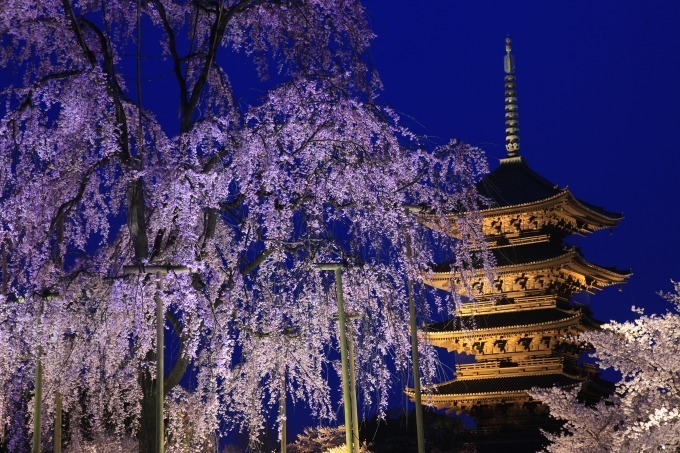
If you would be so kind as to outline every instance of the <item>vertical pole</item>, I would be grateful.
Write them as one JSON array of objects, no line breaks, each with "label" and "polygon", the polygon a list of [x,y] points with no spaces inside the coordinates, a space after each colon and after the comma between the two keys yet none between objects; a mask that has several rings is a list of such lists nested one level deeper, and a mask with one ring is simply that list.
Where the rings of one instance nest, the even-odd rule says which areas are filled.
[{"label": "vertical pole", "polygon": [[340,338],[342,369],[343,398],[344,408],[346,439],[347,453],[352,453],[352,421],[351,400],[349,378],[348,359],[345,316],[342,283],[342,270],[339,266],[334,269],[335,277],[337,299],[338,311],[338,319]]},{"label": "vertical pole", "polygon": [[[414,389],[415,397],[415,406],[418,453],[425,453],[423,414],[421,396],[420,379],[418,343],[416,313],[414,297],[413,282],[408,276],[407,284],[409,296],[409,303],[412,357]],[[406,252],[409,265],[412,265],[411,235],[407,229],[405,237],[406,245]]]},{"label": "vertical pole", "polygon": [[2,295],[6,295],[7,289],[8,277],[8,273],[7,269],[8,265],[8,252],[7,248],[8,248],[7,244],[3,241],[2,248],[2,268],[1,272],[2,272],[1,288],[0,290]]},{"label": "vertical pole", "polygon": [[53,445],[54,453],[61,453],[62,439],[62,398],[61,393],[57,390],[55,397],[55,411],[54,434],[54,440]]},{"label": "vertical pole", "polygon": [[42,360],[43,349],[40,343],[41,329],[41,318],[44,308],[44,300],[41,298],[38,315],[37,326],[38,344],[36,354],[36,358],[34,392],[34,409],[33,432],[33,438],[32,453],[40,453],[41,447],[42,411],[42,385],[43,381]]},{"label": "vertical pole", "polygon": [[160,293],[162,289],[162,280],[163,276],[161,272],[156,272],[157,282],[157,289],[155,297],[156,307],[157,346],[156,351],[157,364],[156,383],[156,453],[164,453],[164,414],[163,410],[164,406],[164,308],[162,299]]},{"label": "vertical pole", "polygon": [[41,428],[42,422],[41,418],[42,406],[42,365],[41,361],[42,351],[42,346],[38,346],[37,350],[37,354],[35,372],[34,406],[33,433],[33,438],[32,453],[40,453],[41,447],[40,443],[41,441]]},{"label": "vertical pole", "polygon": [[281,424],[280,428],[281,430],[281,447],[280,449],[281,453],[286,453],[287,449],[287,445],[286,432],[287,428],[286,417],[286,377],[285,362],[282,373],[282,387],[280,393],[279,409]]},{"label": "vertical pole", "polygon": [[352,332],[350,331],[347,336],[348,343],[350,383],[352,418],[353,449],[354,453],[359,453],[360,444],[358,420],[358,414],[356,390],[355,365]]}]

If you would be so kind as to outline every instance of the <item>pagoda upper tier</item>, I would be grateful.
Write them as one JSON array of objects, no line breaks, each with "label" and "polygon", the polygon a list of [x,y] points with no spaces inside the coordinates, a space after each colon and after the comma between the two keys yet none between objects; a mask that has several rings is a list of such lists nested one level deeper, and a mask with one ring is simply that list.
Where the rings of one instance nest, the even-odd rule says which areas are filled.
[{"label": "pagoda upper tier", "polygon": [[[519,246],[497,247],[490,250],[496,261],[494,284],[489,284],[487,272],[482,268],[476,271],[470,282],[474,297],[479,301],[495,299],[501,294],[507,298],[524,297],[536,294],[557,294],[567,297],[581,291],[593,292],[608,286],[624,283],[631,275],[630,271],[599,266],[586,261],[576,248],[563,247],[547,241],[545,242],[529,243]],[[451,271],[448,262],[436,266],[432,275],[426,279],[427,283],[435,287],[449,291],[454,288],[462,294],[467,296],[467,289],[461,284],[457,275]]]},{"label": "pagoda upper tier", "polygon": [[[616,226],[623,217],[621,213],[614,213],[588,203],[574,196],[568,187],[560,188],[531,169],[523,157],[518,156],[501,159],[500,165],[477,184],[477,189],[482,198],[482,208],[479,212],[483,220],[483,232],[491,246],[516,245],[545,240],[552,234],[558,233],[564,236],[571,234],[583,235],[595,231]],[[453,229],[446,232],[456,237],[456,219],[467,213],[456,213],[448,216]],[[431,217],[423,216],[423,222],[432,227],[436,227]]]}]

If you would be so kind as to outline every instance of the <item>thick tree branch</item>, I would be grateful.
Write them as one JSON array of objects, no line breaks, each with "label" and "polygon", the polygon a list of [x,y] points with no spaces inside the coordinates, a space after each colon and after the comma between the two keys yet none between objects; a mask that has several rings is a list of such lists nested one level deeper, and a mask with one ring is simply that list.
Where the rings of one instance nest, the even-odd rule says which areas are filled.
[{"label": "thick tree branch", "polygon": [[179,384],[187,369],[190,363],[189,358],[184,354],[185,340],[181,326],[178,320],[171,312],[167,312],[166,316],[179,338],[179,353],[176,361],[168,375],[166,376],[164,384],[164,394],[167,395],[173,388]]}]

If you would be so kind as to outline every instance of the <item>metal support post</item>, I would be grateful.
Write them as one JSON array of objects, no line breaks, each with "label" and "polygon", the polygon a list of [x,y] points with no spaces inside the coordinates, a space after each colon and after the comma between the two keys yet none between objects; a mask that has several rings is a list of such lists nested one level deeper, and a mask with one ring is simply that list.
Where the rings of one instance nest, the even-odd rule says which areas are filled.
[{"label": "metal support post", "polygon": [[53,447],[54,453],[61,453],[62,449],[62,397],[61,393],[57,390],[55,397],[55,411],[54,434]]},{"label": "metal support post", "polygon": [[[413,283],[411,279],[407,275],[408,280],[407,283],[409,302],[411,341],[413,373],[415,408],[417,435],[417,445],[419,453],[425,453],[423,413],[421,397],[420,379],[417,325]],[[405,231],[406,252],[409,265],[412,265],[413,258],[412,255],[412,245],[410,231]]]},{"label": "metal support post", "polygon": [[157,290],[155,295],[156,309],[156,332],[157,336],[156,343],[156,356],[157,362],[156,381],[156,453],[164,453],[164,356],[164,327],[165,319],[163,302],[160,295],[162,288],[162,281],[163,275],[160,271],[156,273],[157,281]]},{"label": "metal support post", "polygon": [[356,382],[355,369],[354,350],[352,332],[350,331],[347,336],[348,343],[350,383],[352,418],[353,450],[354,453],[359,453],[360,445],[358,419],[358,413],[356,391]]},{"label": "metal support post", "polygon": [[39,339],[36,354],[35,378],[34,387],[34,403],[33,426],[33,434],[32,453],[40,453],[41,447],[42,412],[42,386],[43,382],[42,359],[43,349],[40,343],[41,331],[41,318],[44,308],[44,299],[41,299],[36,326],[36,331]]},{"label": "metal support post", "polygon": [[279,411],[281,423],[280,430],[281,428],[281,447],[280,449],[281,453],[286,453],[287,449],[287,443],[286,432],[287,428],[286,417],[286,377],[285,364],[282,374],[282,387],[280,392]]},{"label": "metal support post", "polygon": [[33,426],[33,436],[32,453],[40,453],[41,449],[41,445],[42,411],[42,363],[41,359],[42,353],[42,346],[38,346],[37,351],[35,374],[34,403]]},{"label": "metal support post", "polygon": [[323,271],[334,271],[336,287],[336,291],[338,310],[338,321],[340,341],[342,372],[343,400],[345,421],[346,443],[347,453],[352,453],[353,444],[352,425],[352,397],[350,393],[350,385],[346,331],[346,324],[342,284],[342,264],[321,264],[316,267]]},{"label": "metal support post", "polygon": [[124,274],[155,274],[157,279],[156,282],[156,293],[154,298],[156,305],[156,358],[157,362],[156,381],[156,434],[155,439],[156,453],[164,453],[164,343],[164,333],[165,315],[163,302],[161,296],[163,275],[169,272],[180,273],[187,273],[191,271],[185,266],[161,266],[155,265],[142,267],[138,266],[124,266]]}]

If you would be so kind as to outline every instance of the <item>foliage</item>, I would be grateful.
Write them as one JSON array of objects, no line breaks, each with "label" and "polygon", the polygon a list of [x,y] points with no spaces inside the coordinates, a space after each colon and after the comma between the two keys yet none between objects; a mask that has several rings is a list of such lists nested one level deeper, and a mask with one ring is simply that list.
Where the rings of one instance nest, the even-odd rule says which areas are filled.
[{"label": "foliage", "polygon": [[[303,434],[299,435],[295,442],[287,446],[287,451],[294,453],[315,453],[319,452],[330,453],[341,453],[347,450],[345,439],[345,426],[331,427],[305,428]],[[367,453],[370,451],[365,441],[360,448],[361,453]]]},{"label": "foliage", "polygon": [[[365,62],[371,34],[363,7],[357,0],[143,0],[48,0],[36,3],[6,0],[0,10],[0,66],[11,69],[12,80],[0,87],[0,240],[3,256],[0,308],[0,359],[3,417],[11,422],[7,444],[24,445],[30,432],[32,372],[39,354],[44,367],[44,437],[51,433],[56,391],[61,394],[74,439],[138,436],[141,451],[152,450],[155,355],[154,296],[160,296],[166,310],[168,337],[176,347],[166,377],[169,449],[191,432],[194,448],[209,444],[220,427],[247,430],[255,440],[283,390],[297,403],[304,402],[315,417],[331,419],[335,413],[326,370],[338,368],[326,348],[337,343],[333,289],[314,267],[317,262],[343,260],[347,265],[345,288],[357,352],[358,382],[365,404],[384,409],[395,373],[387,368],[391,359],[401,371],[408,367],[408,315],[405,278],[419,279],[432,255],[432,245],[450,247],[461,269],[471,269],[470,243],[482,242],[473,218],[458,225],[463,240],[451,243],[435,234],[427,236],[403,206],[422,203],[436,215],[456,209],[475,210],[477,199],[473,184],[486,167],[480,151],[453,141],[432,151],[424,150],[391,110],[377,103],[380,81]],[[248,104],[233,80],[252,65],[257,69],[262,96]],[[175,89],[148,102],[149,77],[173,77]],[[143,271],[149,265],[188,267],[190,274],[167,273],[162,282]],[[159,42],[163,52],[152,74],[145,71],[146,49]],[[160,120],[168,111],[180,114],[176,126]],[[412,261],[405,258],[406,237],[413,237]],[[139,271],[134,275],[125,274],[125,265]]]},{"label": "foliage", "polygon": [[557,452],[600,451],[635,452],[665,450],[673,451],[678,448],[680,436],[680,359],[677,353],[680,343],[680,284],[674,282],[674,292],[662,295],[674,306],[662,315],[644,315],[642,309],[632,308],[642,316],[631,322],[611,322],[604,325],[602,331],[584,333],[579,337],[596,348],[593,356],[597,358],[600,366],[613,369],[621,373],[623,379],[618,383],[615,394],[591,406],[582,405],[577,399],[577,390],[554,389],[534,392],[535,396],[548,405],[553,416],[566,421],[563,432],[558,434],[545,433],[551,443],[547,450]]},{"label": "foliage", "polygon": [[343,425],[338,427],[331,427],[305,428],[304,432],[298,436],[295,442],[287,446],[287,450],[293,453],[308,453],[325,451],[343,446],[345,446],[345,431]]}]

